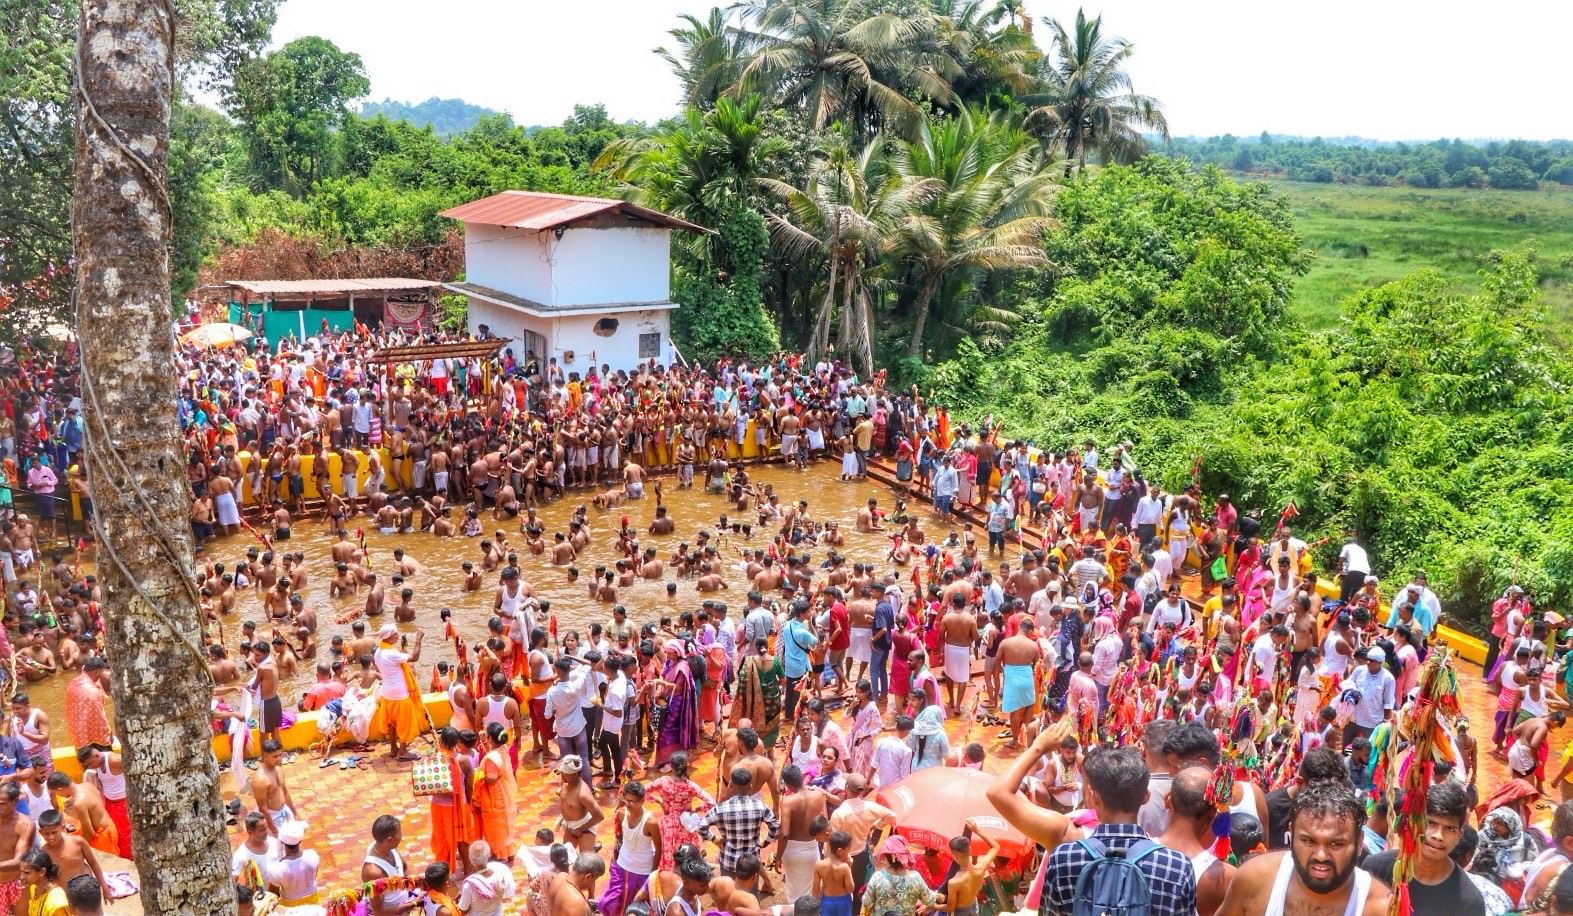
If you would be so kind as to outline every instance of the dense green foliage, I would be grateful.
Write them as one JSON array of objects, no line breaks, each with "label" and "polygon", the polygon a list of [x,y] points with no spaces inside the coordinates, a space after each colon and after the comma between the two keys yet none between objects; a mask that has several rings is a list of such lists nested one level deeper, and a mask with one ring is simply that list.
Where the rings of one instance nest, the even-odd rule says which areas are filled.
[{"label": "dense green foliage", "polygon": [[1298,230],[1316,255],[1307,274],[1296,284],[1292,313],[1314,331],[1337,326],[1342,301],[1363,289],[1398,279],[1424,267],[1440,269],[1462,293],[1478,289],[1476,270],[1492,250],[1532,246],[1538,250],[1537,269],[1550,334],[1564,345],[1573,344],[1573,195],[1561,190],[1514,192],[1464,188],[1437,190],[1273,181],[1272,190],[1288,202]]},{"label": "dense green foliage", "polygon": [[760,274],[769,239],[763,218],[754,210],[742,209],[720,224],[715,256],[725,263],[720,270],[685,270],[680,265],[673,298],[682,306],[674,313],[674,332],[685,344],[684,356],[692,361],[711,362],[723,356],[740,353],[770,353],[780,349],[780,335],[765,307],[760,288]]},{"label": "dense green foliage", "polygon": [[1544,143],[1520,140],[1475,144],[1457,140],[1439,140],[1427,143],[1394,143],[1346,142],[1275,138],[1264,132],[1258,139],[1243,139],[1230,135],[1205,139],[1175,138],[1166,145],[1166,152],[1174,156],[1240,173],[1278,176],[1289,180],[1322,183],[1353,183],[1382,186],[1401,185],[1418,188],[1471,188],[1490,187],[1507,190],[1535,190],[1541,180],[1573,185],[1573,141],[1561,140]]},{"label": "dense green foliage", "polygon": [[446,137],[468,130],[482,118],[499,114],[496,110],[469,103],[461,99],[442,99],[434,96],[422,102],[411,104],[388,99],[378,102],[367,102],[360,105],[359,113],[362,118],[371,119],[380,115],[392,121],[405,121],[417,127],[431,127],[436,134]]},{"label": "dense green foliage", "polygon": [[1147,475],[1172,488],[1190,480],[1198,465],[1206,493],[1230,492],[1241,505],[1264,507],[1270,515],[1293,500],[1303,513],[1296,525],[1306,539],[1331,538],[1319,556],[1330,563],[1344,530],[1355,530],[1387,576],[1426,568],[1456,616],[1473,623],[1494,594],[1515,579],[1550,602],[1573,599],[1573,460],[1566,454],[1573,427],[1567,392],[1570,364],[1546,338],[1531,253],[1494,252],[1475,292],[1462,293],[1444,275],[1427,270],[1350,298],[1335,332],[1310,334],[1285,317],[1291,282],[1308,264],[1284,202],[1262,185],[1241,185],[1219,174],[1152,159],[1131,169],[1113,168],[1063,190],[1057,201],[1063,228],[1050,234],[1048,248],[1063,276],[1016,285],[1026,317],[1009,346],[984,348],[964,342],[956,359],[936,367],[927,379],[938,401],[971,417],[991,413],[1011,432],[1055,450],[1090,435],[1101,442],[1132,438]]}]

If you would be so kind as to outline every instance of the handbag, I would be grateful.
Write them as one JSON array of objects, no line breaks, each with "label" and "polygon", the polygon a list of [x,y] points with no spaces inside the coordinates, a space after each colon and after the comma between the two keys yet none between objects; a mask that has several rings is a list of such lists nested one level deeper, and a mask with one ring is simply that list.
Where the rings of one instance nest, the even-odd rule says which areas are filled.
[{"label": "handbag", "polygon": [[411,772],[411,788],[414,796],[419,797],[453,793],[453,786],[451,772],[447,760],[440,755],[435,757],[421,759],[415,762]]}]

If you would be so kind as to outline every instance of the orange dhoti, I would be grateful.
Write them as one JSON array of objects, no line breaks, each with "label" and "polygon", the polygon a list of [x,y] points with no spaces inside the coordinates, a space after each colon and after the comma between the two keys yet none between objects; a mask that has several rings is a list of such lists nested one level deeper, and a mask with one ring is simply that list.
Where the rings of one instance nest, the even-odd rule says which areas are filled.
[{"label": "orange dhoti", "polygon": [[430,805],[430,813],[432,834],[430,845],[433,859],[447,862],[451,870],[456,870],[458,862],[457,855],[460,846],[473,841],[476,837],[470,805],[463,803],[443,805],[433,801]]},{"label": "orange dhoti", "polygon": [[[516,818],[515,783],[512,768],[504,750],[496,748],[486,756],[476,773],[473,795],[477,804],[479,821],[476,832],[488,843],[495,858],[506,859],[513,856],[516,848],[513,833],[513,824]],[[487,776],[495,777],[489,783]]]},{"label": "orange dhoti", "polygon": [[109,821],[97,832],[88,838],[88,845],[95,850],[113,855],[119,855],[119,832],[113,821]]},{"label": "orange dhoti", "polygon": [[384,696],[378,699],[377,709],[370,724],[371,731],[376,732],[380,728],[383,734],[390,739],[395,739],[401,744],[409,744],[420,735],[424,717],[418,705],[420,701],[412,696],[394,700]]}]

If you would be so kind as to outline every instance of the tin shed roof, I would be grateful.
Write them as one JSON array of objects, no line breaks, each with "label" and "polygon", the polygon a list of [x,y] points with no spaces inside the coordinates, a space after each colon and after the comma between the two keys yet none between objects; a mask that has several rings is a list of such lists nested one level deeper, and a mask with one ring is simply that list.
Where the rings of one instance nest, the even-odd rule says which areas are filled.
[{"label": "tin shed roof", "polygon": [[658,211],[621,200],[510,190],[443,211],[439,215],[460,221],[541,231],[552,229],[585,219],[612,214],[665,227],[696,232],[709,232],[705,228]]}]

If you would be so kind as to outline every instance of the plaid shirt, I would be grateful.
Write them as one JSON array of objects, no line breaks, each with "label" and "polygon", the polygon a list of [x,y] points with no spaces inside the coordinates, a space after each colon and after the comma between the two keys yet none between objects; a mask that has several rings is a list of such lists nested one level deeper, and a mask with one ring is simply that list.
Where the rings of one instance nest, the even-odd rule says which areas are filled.
[{"label": "plaid shirt", "polygon": [[712,839],[711,826],[720,824],[722,848],[719,861],[722,868],[729,871],[735,868],[738,859],[744,852],[757,852],[760,846],[759,829],[762,822],[767,826],[766,843],[776,840],[779,829],[779,820],[771,808],[752,795],[734,795],[712,808],[701,820],[698,833],[706,839]]},{"label": "plaid shirt", "polygon": [[[1151,894],[1153,916],[1193,916],[1197,911],[1196,881],[1190,859],[1172,849],[1160,848],[1141,860],[1137,865],[1147,877]],[[1042,913],[1058,916],[1068,916],[1071,912],[1076,883],[1082,868],[1094,859],[1080,844],[1072,842],[1058,845],[1048,858],[1044,885]],[[1124,850],[1149,836],[1138,824],[1105,824],[1098,827],[1091,836],[1110,850]]]}]

